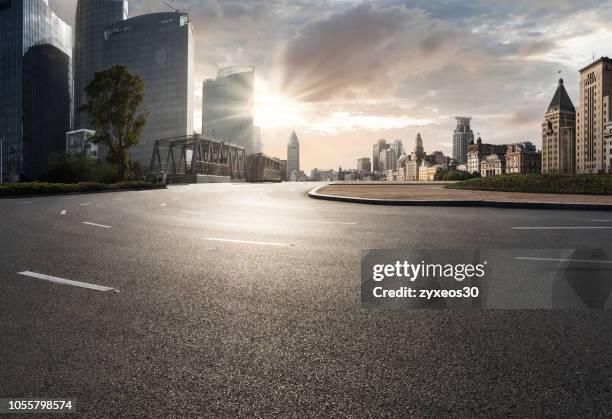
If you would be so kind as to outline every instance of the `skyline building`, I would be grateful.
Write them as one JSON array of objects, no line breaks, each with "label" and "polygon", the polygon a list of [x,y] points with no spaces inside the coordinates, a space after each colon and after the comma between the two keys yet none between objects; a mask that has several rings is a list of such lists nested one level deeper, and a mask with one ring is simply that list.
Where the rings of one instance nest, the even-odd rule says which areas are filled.
[{"label": "skyline building", "polygon": [[57,16],[45,0],[2,0],[0,4],[0,138],[2,146],[2,162],[3,180],[13,181],[36,178],[45,169],[49,154],[56,151],[61,152],[65,147],[65,131],[60,135],[61,130],[70,130],[72,82],[72,28]]},{"label": "skyline building", "polygon": [[611,119],[612,77],[612,58],[602,57],[580,70],[580,100],[578,110],[576,114],[576,172],[580,174],[591,173],[597,173],[605,171],[607,167],[605,160],[604,127]]},{"label": "skyline building", "polygon": [[371,162],[370,158],[365,157],[363,158],[359,158],[357,162],[357,171],[363,173],[371,173],[372,169]]},{"label": "skyline building", "polygon": [[563,79],[559,79],[558,86],[546,112],[544,121],[542,125],[542,173],[561,174],[574,174],[576,169],[576,111],[572,102],[564,86]]},{"label": "skyline building", "polygon": [[423,144],[423,141],[420,133],[418,133],[415,140],[415,146],[414,150],[412,154],[412,159],[416,161],[419,161],[424,159],[426,155]]},{"label": "skyline building", "polygon": [[73,129],[92,129],[91,124],[85,111],[80,110],[86,103],[86,87],[93,80],[95,73],[105,69],[103,47],[104,49],[104,31],[110,26],[127,19],[128,15],[128,0],[78,0],[75,18],[74,72],[74,118]]},{"label": "skyline building", "polygon": [[381,165],[381,153],[388,148],[386,141],[387,140],[381,139],[376,143],[374,144],[373,149],[372,170],[377,173],[382,171],[385,169]]},{"label": "skyline building", "polygon": [[148,110],[150,114],[142,132],[139,143],[132,148],[130,157],[144,169],[149,166],[156,140],[193,134],[193,86],[194,58],[194,35],[188,14],[177,12],[162,12],[133,17],[114,25],[104,30],[104,67],[109,68],[116,64],[124,65],[132,75],[140,77],[144,85],[144,99],[139,110]]},{"label": "skyline building", "polygon": [[299,141],[295,131],[293,131],[288,143],[287,150],[287,178],[290,179],[294,171],[299,172],[300,170],[300,152]]},{"label": "skyline building", "polygon": [[471,117],[454,117],[457,121],[457,126],[454,132],[453,141],[453,159],[459,164],[467,164],[467,153],[469,144],[474,141],[474,134],[470,127]]},{"label": "skyline building", "polygon": [[209,79],[204,81],[203,88],[202,119],[202,134],[221,140],[244,147],[248,155],[255,151],[254,138],[254,92],[255,66],[234,66],[225,68],[219,70],[216,79]]}]

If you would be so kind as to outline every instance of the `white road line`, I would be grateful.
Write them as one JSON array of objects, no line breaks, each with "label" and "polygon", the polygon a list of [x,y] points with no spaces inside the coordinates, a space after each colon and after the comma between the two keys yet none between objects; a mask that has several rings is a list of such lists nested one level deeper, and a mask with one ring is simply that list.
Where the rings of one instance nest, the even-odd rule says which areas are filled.
[{"label": "white road line", "polygon": [[18,205],[24,205],[31,204],[34,202],[27,201],[25,202],[20,202],[16,204]]},{"label": "white road line", "polygon": [[89,202],[80,204],[82,206],[88,206],[92,204]]},{"label": "white road line", "polygon": [[322,224],[343,225],[357,225],[360,223],[354,222],[346,222],[326,221],[311,221],[295,220],[294,222],[298,223],[315,224]]},{"label": "white road line", "polygon": [[25,272],[19,272],[18,275],[20,275],[38,279],[54,283],[71,286],[89,289],[104,292],[114,291],[118,293],[119,291],[114,288],[110,287],[91,284],[69,280],[65,279],[32,272],[27,271]]},{"label": "white road line", "polygon": [[60,199],[65,200],[72,200],[76,198],[77,197],[63,197]]},{"label": "white road line", "polygon": [[125,198],[119,197],[112,199],[114,201],[122,200]]},{"label": "white road line", "polygon": [[599,227],[579,226],[561,226],[557,227],[512,227],[513,230],[597,230],[612,229],[612,227]]},{"label": "white road line", "polygon": [[612,222],[612,220],[591,220],[591,222]]},{"label": "white road line", "polygon": [[60,215],[66,215],[67,214],[67,210],[62,210],[60,213]]},{"label": "white road line", "polygon": [[213,241],[225,242],[243,244],[263,245],[270,246],[278,246],[287,247],[292,245],[281,243],[261,242],[255,241],[235,240],[231,239],[213,238],[204,238],[204,240]]},{"label": "white road line", "polygon": [[184,210],[179,211],[186,214],[199,215],[206,215],[206,212],[190,211]]},{"label": "white road line", "polygon": [[90,222],[81,222],[86,225],[98,227],[108,229],[112,228],[112,226],[103,225]]},{"label": "white road line", "polygon": [[521,257],[515,257],[514,260],[535,261],[539,261],[562,262],[570,262],[589,263],[612,264],[612,260],[595,260],[573,259],[566,259],[544,258]]}]

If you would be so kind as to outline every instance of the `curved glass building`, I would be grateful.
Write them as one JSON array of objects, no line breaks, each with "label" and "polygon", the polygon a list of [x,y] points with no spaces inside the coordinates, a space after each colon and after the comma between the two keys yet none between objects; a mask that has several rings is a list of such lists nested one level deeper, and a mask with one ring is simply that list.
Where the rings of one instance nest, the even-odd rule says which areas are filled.
[{"label": "curved glass building", "polygon": [[126,19],[128,14],[128,2],[124,0],[78,0],[77,7],[75,25],[74,68],[74,88],[75,108],[74,129],[91,129],[86,113],[80,110],[86,102],[85,90],[97,71],[103,70],[103,60],[104,30],[109,26]]},{"label": "curved glass building", "polygon": [[249,155],[254,152],[254,89],[255,67],[249,66],[234,66],[219,70],[216,79],[206,80],[203,85],[202,130],[203,134],[221,140],[244,147]]},{"label": "curved glass building", "polygon": [[[48,161],[48,153],[64,149],[55,150],[60,144],[64,144],[65,129],[70,129],[71,105],[70,101],[72,85],[71,67],[72,53],[72,28],[60,19],[49,6],[47,0],[0,0],[0,143],[2,147],[2,169],[4,181],[35,178],[46,167],[38,167]],[[53,127],[49,130],[39,130],[42,120],[52,121]],[[36,155],[38,163],[24,160],[32,155]],[[54,136],[63,130],[62,139]],[[27,144],[26,149],[29,153],[24,153],[24,137]]]}]

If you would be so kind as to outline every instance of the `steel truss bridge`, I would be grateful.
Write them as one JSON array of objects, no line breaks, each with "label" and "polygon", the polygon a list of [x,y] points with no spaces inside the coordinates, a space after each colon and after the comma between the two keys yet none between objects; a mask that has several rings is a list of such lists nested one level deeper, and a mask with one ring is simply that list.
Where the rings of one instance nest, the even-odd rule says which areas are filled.
[{"label": "steel truss bridge", "polygon": [[187,136],[156,140],[149,170],[150,174],[159,174],[163,172],[170,177],[192,176],[203,175],[228,176],[234,179],[246,179],[246,153],[243,147],[200,135],[199,134]]}]

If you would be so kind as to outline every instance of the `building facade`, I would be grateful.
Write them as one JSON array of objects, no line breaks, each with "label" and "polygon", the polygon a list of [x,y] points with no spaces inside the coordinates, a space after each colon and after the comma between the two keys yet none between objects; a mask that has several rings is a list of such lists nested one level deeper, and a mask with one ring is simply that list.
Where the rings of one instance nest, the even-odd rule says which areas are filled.
[{"label": "building facade", "polygon": [[371,162],[369,157],[364,157],[360,159],[357,159],[357,171],[360,173],[368,173],[372,172],[372,162]]},{"label": "building facade", "polygon": [[109,68],[116,64],[125,65],[130,73],[141,78],[144,84],[144,99],[140,108],[150,112],[139,142],[131,151],[131,159],[143,169],[149,166],[152,156],[155,140],[193,134],[193,82],[194,60],[194,38],[189,15],[177,12],[166,12],[149,14],[131,18],[109,27],[104,32],[104,67]]},{"label": "building facade", "polygon": [[255,149],[254,142],[254,91],[255,67],[249,66],[234,66],[219,70],[216,79],[205,80],[203,87],[202,120],[202,128],[203,134],[221,140],[244,147],[248,155]]},{"label": "building facade", "polygon": [[608,173],[612,173],[612,122],[608,122],[604,128],[604,139],[605,157],[605,161],[607,166],[606,171]]},{"label": "building facade", "polygon": [[87,115],[85,111],[80,110],[86,103],[86,87],[93,80],[95,73],[105,69],[103,47],[104,49],[104,32],[106,28],[128,18],[128,2],[124,0],[78,0],[77,5],[75,23],[74,68],[74,119],[73,126],[75,130],[92,128]]},{"label": "building facade", "polygon": [[576,173],[595,173],[604,172],[606,167],[604,152],[604,142],[603,137],[605,125],[611,120],[612,76],[612,58],[603,57],[580,70],[580,102],[576,116]]},{"label": "building facade", "polygon": [[560,79],[557,89],[545,115],[544,121],[542,125],[542,173],[573,174],[576,169],[576,111],[568,94],[564,86],[563,79]]},{"label": "building facade", "polygon": [[496,145],[483,143],[481,138],[479,137],[476,142],[472,140],[468,147],[467,160],[466,164],[467,166],[467,172],[471,174],[476,173],[481,173],[481,164],[486,158],[488,156],[492,154],[502,154],[506,153],[507,145]]},{"label": "building facade", "polygon": [[485,157],[485,158],[481,163],[480,175],[483,177],[497,176],[502,175],[506,173],[506,154],[492,154]]},{"label": "building facade", "polygon": [[294,130],[290,137],[287,147],[287,173],[289,180],[294,171],[300,171],[300,151],[299,140]]},{"label": "building facade", "polygon": [[468,145],[474,141],[474,134],[470,127],[471,117],[456,117],[457,122],[457,126],[454,132],[453,141],[453,159],[459,164],[467,164],[467,159]]},{"label": "building facade", "polygon": [[70,130],[72,82],[72,29],[56,15],[45,0],[0,0],[0,143],[2,147],[2,162],[3,180],[35,179],[44,169],[50,153],[63,151],[65,131]]},{"label": "building facade", "polygon": [[99,146],[91,140],[95,134],[94,130],[81,129],[79,130],[71,131],[66,133],[66,153],[72,155],[81,157],[92,160],[98,160],[99,156]]},{"label": "building facade", "polygon": [[512,174],[529,173],[542,173],[542,155],[531,142],[526,142],[524,143],[513,144],[508,147],[506,155],[506,173]]}]

